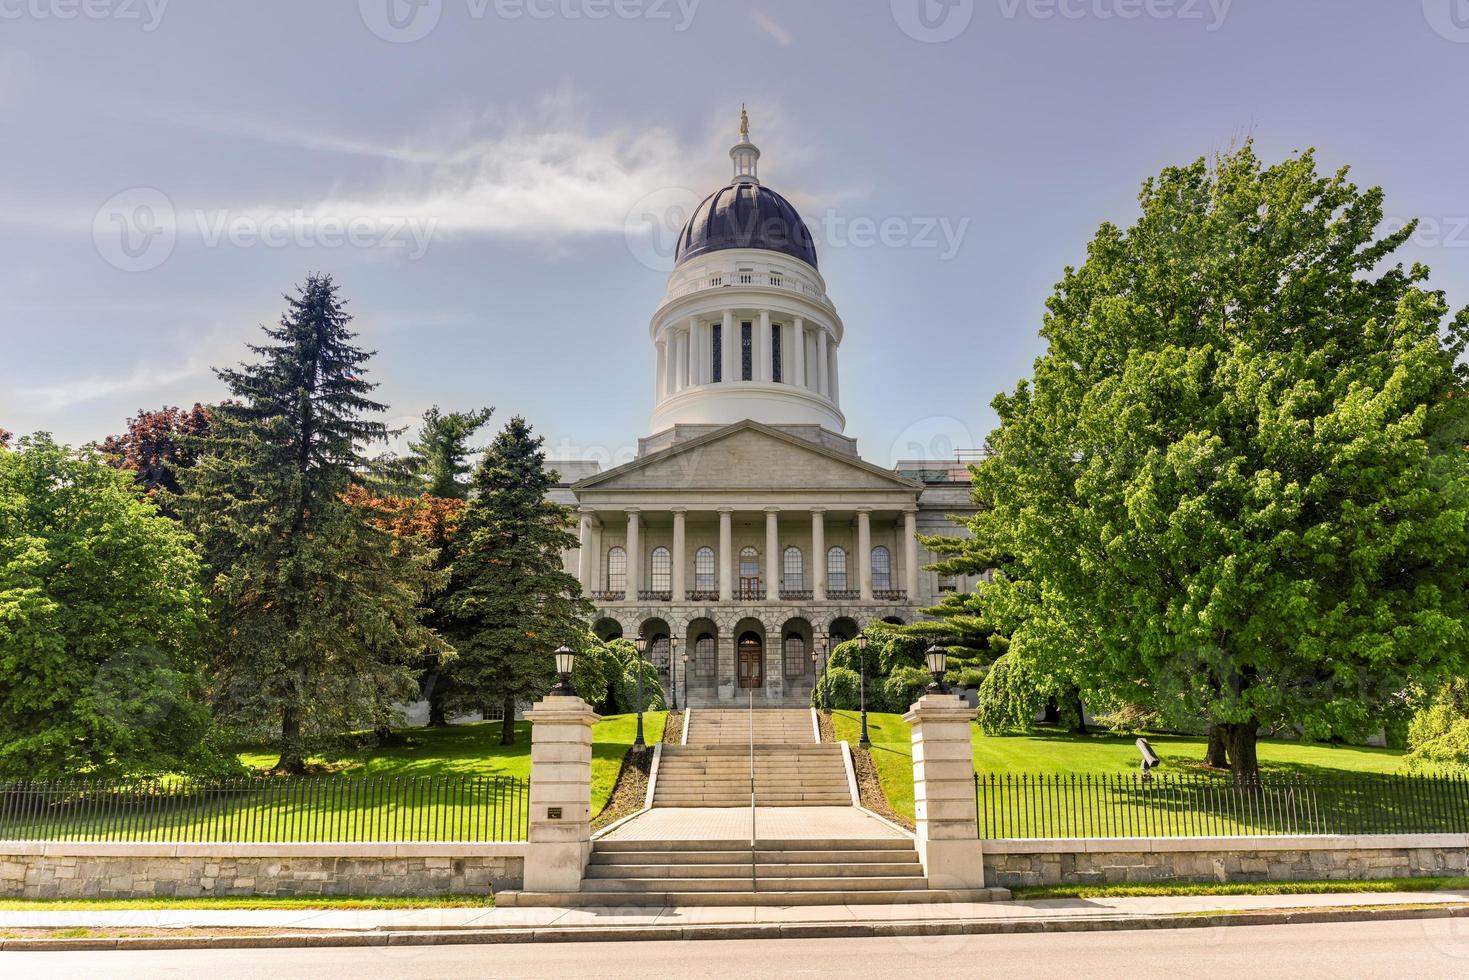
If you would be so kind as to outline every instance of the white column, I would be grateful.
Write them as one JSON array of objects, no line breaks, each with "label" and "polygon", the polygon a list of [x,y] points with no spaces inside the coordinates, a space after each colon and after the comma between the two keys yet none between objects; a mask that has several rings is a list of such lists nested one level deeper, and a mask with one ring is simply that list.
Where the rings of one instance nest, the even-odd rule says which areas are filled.
[{"label": "white column", "polygon": [[738,345],[738,338],[736,338],[733,311],[726,310],[723,314],[722,327],[722,372],[723,380],[727,382],[740,380],[740,365],[737,357]]},{"label": "white column", "polygon": [[686,508],[679,507],[673,509],[672,584],[672,602],[681,603],[686,600],[686,577],[685,573],[686,551]]},{"label": "white column", "polygon": [[919,551],[916,527],[916,509],[909,509],[904,515],[905,551],[905,571],[907,596],[910,603],[918,602],[919,578]]},{"label": "white column", "polygon": [[827,600],[827,566],[824,524],[824,508],[812,508],[812,559],[813,599],[819,603]]},{"label": "white column", "polygon": [[686,331],[677,331],[674,335],[675,369],[675,389],[680,392],[689,386],[688,371],[688,345],[689,336]]},{"label": "white column", "polygon": [[771,315],[769,310],[761,310],[756,328],[757,333],[753,347],[755,358],[755,369],[753,373],[753,380],[769,382],[772,377]]},{"label": "white column", "polygon": [[839,358],[839,345],[834,344],[829,347],[830,366],[828,383],[829,387],[828,397],[835,403],[839,403],[840,399]]},{"label": "white column", "polygon": [[660,339],[656,344],[656,382],[655,387],[657,400],[661,400],[668,395],[668,361],[666,343]]},{"label": "white column", "polygon": [[796,316],[793,326],[792,377],[788,380],[792,383],[803,388],[808,387],[806,379],[805,338],[804,320]]},{"label": "white column", "polygon": [[719,528],[719,590],[721,603],[733,601],[733,583],[732,564],[733,560],[732,521],[732,508],[719,508],[720,523]]},{"label": "white column", "polygon": [[693,387],[701,384],[700,375],[700,367],[701,361],[699,353],[700,346],[699,329],[698,319],[690,318],[687,327],[686,364],[686,377],[688,386]]},{"label": "white column", "polygon": [[580,513],[578,575],[583,593],[589,595],[598,588],[595,578],[595,556],[593,534],[594,515],[590,509],[583,508]]},{"label": "white column", "polygon": [[858,560],[860,587],[860,600],[865,603],[873,602],[873,581],[871,559],[871,515],[870,508],[858,508]]},{"label": "white column", "polygon": [[820,394],[826,397],[830,398],[829,377],[828,342],[827,333],[824,327],[818,327],[817,334],[817,360],[818,364],[817,389]]},{"label": "white column", "polygon": [[640,513],[635,507],[627,510],[626,550],[627,554],[627,589],[626,598],[628,602],[637,601],[641,586],[642,550],[640,540]]},{"label": "white column", "polygon": [[771,602],[778,602],[780,597],[780,565],[778,520],[779,508],[770,507],[765,509],[766,519],[766,601]]}]

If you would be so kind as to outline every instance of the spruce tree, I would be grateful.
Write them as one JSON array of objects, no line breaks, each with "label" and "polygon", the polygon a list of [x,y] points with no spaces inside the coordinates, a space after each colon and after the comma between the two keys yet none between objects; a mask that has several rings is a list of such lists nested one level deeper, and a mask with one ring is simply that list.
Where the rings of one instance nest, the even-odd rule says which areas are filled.
[{"label": "spruce tree", "polygon": [[553,651],[560,646],[582,643],[590,606],[582,597],[578,579],[564,570],[562,553],[577,546],[570,510],[546,497],[558,476],[546,468],[542,443],[522,417],[516,417],[499,433],[474,472],[471,497],[452,545],[452,577],[444,603],[445,626],[458,654],[447,670],[447,704],[455,710],[482,710],[494,704],[505,708],[501,744],[514,744],[514,705],[544,695],[553,682]]},{"label": "spruce tree", "polygon": [[469,446],[469,441],[478,430],[484,426],[493,413],[493,408],[483,408],[468,412],[442,412],[436,404],[425,412],[417,438],[409,443],[410,467],[424,482],[424,491],[433,497],[467,500],[470,484],[465,478],[472,470],[471,458],[483,450]]},{"label": "spruce tree", "polygon": [[245,732],[276,735],[279,747],[278,770],[300,773],[310,748],[355,727],[381,728],[395,718],[394,705],[416,695],[412,664],[441,641],[423,623],[422,597],[437,583],[430,549],[414,537],[394,538],[370,507],[344,499],[352,487],[369,482],[371,469],[365,448],[387,435],[380,417],[386,406],[369,398],[376,385],[364,379],[370,353],[354,346],[350,320],[331,277],[313,274],[292,297],[276,328],[263,328],[268,343],[250,347],[257,360],[236,370],[216,370],[231,398],[211,410],[211,430],[198,463],[181,474],[185,492],[178,509],[201,543],[218,631],[213,694],[220,717]]}]

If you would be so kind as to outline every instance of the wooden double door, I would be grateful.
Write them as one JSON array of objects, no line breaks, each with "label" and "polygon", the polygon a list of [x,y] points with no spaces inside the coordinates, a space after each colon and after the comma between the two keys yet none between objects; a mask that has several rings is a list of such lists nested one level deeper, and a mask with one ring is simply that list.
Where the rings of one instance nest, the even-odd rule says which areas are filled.
[{"label": "wooden double door", "polygon": [[738,637],[736,652],[738,685],[740,689],[757,689],[764,687],[764,657],[763,642],[757,633],[747,632]]}]

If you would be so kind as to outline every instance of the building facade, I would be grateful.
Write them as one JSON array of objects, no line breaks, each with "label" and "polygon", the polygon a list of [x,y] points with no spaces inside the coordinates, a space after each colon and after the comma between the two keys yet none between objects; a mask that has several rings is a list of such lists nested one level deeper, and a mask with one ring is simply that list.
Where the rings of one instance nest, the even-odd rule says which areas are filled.
[{"label": "building facade", "polygon": [[649,327],[657,378],[651,427],[632,462],[603,472],[580,462],[552,462],[565,479],[554,494],[578,513],[580,546],[566,560],[597,607],[595,630],[603,637],[645,635],[651,657],[687,705],[806,705],[817,673],[812,652],[853,637],[871,621],[910,622],[946,590],[969,584],[942,581],[924,566],[934,560],[919,544],[919,535],[960,533],[951,517],[971,511],[967,470],[953,461],[901,463],[894,470],[862,460],[840,409],[840,360],[846,329],[822,279],[812,235],[790,202],[758,181],[759,156],[742,113],[740,141],[731,149],[733,179],[701,202],[680,236],[673,271]]}]

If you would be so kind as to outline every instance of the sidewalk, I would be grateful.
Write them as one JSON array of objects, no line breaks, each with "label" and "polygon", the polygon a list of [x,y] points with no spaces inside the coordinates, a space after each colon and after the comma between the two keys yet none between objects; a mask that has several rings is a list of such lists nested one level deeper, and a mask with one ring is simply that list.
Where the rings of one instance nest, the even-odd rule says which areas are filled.
[{"label": "sidewalk", "polygon": [[[554,908],[374,910],[179,910],[0,912],[0,930],[85,928],[99,930],[176,929],[196,935],[158,938],[0,939],[0,950],[28,948],[167,948],[171,945],[212,946],[372,945],[719,938],[834,935],[916,935],[1186,927],[1434,916],[1469,916],[1469,891],[1262,896],[1210,896],[1016,901],[973,904],[796,907],[792,908]],[[223,929],[269,930],[272,934],[200,937],[197,931]]]}]

